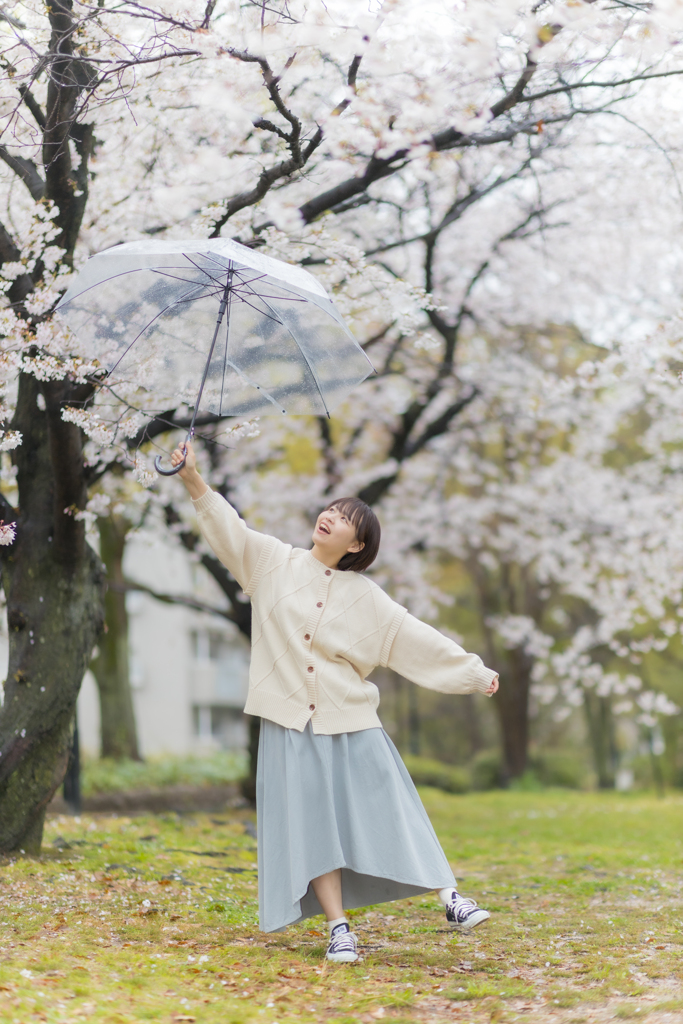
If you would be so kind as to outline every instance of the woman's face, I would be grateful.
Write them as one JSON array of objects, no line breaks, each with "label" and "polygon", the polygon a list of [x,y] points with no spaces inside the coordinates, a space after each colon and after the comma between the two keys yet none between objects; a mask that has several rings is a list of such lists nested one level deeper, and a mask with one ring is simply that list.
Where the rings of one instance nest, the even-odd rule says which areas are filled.
[{"label": "woman's face", "polygon": [[332,561],[336,563],[347,553],[360,551],[363,546],[356,538],[355,528],[349,517],[341,513],[335,506],[323,511],[318,517],[312,537],[314,545],[325,554],[327,565]]}]

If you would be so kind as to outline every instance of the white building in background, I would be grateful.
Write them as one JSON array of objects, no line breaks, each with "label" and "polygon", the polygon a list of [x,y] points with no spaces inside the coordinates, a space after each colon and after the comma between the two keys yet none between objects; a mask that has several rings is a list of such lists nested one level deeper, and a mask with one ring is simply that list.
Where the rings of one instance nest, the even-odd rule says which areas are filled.
[{"label": "white building in background", "polygon": [[[178,605],[162,603],[142,592],[130,591],[127,596],[130,638],[130,675],[141,756],[190,753],[218,749],[242,750],[247,746],[246,724],[242,713],[248,685],[249,644],[230,621]],[[133,536],[127,546],[124,567],[126,577],[162,593],[192,596],[216,607],[226,606],[226,600],[213,580],[179,547],[146,534]],[[91,673],[86,674],[78,701],[78,718],[81,749],[92,757],[100,754],[100,717],[98,692]]]}]

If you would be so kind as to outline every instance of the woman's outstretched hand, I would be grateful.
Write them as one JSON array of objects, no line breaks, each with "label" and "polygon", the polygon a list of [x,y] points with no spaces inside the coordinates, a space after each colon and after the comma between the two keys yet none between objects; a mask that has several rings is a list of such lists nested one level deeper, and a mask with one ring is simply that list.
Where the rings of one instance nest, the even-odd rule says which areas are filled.
[{"label": "woman's outstretched hand", "polygon": [[499,688],[499,677],[496,675],[484,695],[493,696],[497,692]]},{"label": "woman's outstretched hand", "polygon": [[175,467],[181,464],[184,458],[185,463],[178,475],[185,485],[192,499],[196,500],[205,494],[208,488],[197,469],[196,456],[192,445],[189,441],[184,443],[174,450],[171,456],[171,464]]},{"label": "woman's outstretched hand", "polygon": [[171,455],[171,462],[174,468],[180,464],[185,457],[185,465],[178,475],[184,480],[189,471],[196,471],[196,456],[191,442],[184,442],[176,448]]}]

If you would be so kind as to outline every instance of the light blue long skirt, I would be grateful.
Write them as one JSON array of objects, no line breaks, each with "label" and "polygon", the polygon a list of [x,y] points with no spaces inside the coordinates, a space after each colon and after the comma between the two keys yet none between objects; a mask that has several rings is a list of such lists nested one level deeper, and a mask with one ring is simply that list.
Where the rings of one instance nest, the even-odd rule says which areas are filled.
[{"label": "light blue long skirt", "polygon": [[314,734],[310,722],[302,733],[263,719],[260,736],[257,778],[258,853],[260,928],[266,932],[278,931],[304,918],[323,913],[309,882],[321,875],[341,867],[343,905],[347,909],[391,901],[454,885],[454,876],[400,755],[384,730],[378,728],[330,736]]}]

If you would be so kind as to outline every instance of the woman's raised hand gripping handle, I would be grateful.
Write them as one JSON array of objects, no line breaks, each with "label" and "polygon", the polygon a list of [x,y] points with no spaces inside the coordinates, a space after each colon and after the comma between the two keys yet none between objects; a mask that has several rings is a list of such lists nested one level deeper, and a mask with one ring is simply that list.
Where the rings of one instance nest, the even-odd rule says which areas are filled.
[{"label": "woman's raised hand gripping handle", "polygon": [[192,444],[187,441],[174,450],[171,456],[171,462],[174,468],[184,463],[178,473],[192,499],[196,500],[204,495],[209,488],[202,478],[197,468],[196,457]]}]

